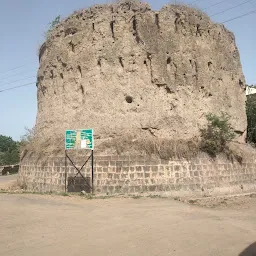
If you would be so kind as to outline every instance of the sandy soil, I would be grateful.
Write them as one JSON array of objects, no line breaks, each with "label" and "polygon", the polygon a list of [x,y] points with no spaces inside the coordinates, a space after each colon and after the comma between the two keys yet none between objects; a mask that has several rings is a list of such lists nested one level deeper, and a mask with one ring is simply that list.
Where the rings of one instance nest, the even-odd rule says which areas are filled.
[{"label": "sandy soil", "polygon": [[17,178],[18,178],[18,174],[14,174],[12,175],[2,176],[1,174],[0,179],[0,190],[3,189],[9,189],[7,188],[11,187],[16,184]]},{"label": "sandy soil", "polygon": [[[96,199],[90,200],[79,197],[69,197],[50,195],[0,194],[0,255],[17,256],[33,255],[42,256],[49,255],[76,256],[80,255],[111,256],[149,256],[183,255],[198,256],[202,255],[223,256],[231,256],[238,255],[247,247],[256,241],[256,197],[249,197],[249,203],[245,200],[242,207],[236,204],[229,207],[224,207],[216,205],[212,209],[196,205],[189,205],[172,199],[154,198],[141,198],[137,199],[129,198]],[[250,256],[254,254],[241,254],[243,256]]]},{"label": "sandy soil", "polygon": [[186,203],[200,206],[208,208],[228,209],[241,210],[245,210],[256,209],[256,193],[249,193],[251,194],[243,195],[223,196],[216,197],[212,197],[193,199],[189,199],[185,198],[184,200],[182,199],[180,200],[185,202]]}]

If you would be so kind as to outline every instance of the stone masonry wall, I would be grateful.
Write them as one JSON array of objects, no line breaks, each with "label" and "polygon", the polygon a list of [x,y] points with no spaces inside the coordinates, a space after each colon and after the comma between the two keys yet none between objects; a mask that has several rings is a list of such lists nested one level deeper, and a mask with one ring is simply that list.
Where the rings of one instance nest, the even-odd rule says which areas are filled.
[{"label": "stone masonry wall", "polygon": [[[190,195],[202,196],[227,194],[248,192],[256,190],[256,158],[247,159],[244,163],[232,162],[220,157],[214,161],[206,157],[201,157],[190,161],[186,160],[170,160],[170,161],[138,156],[95,156],[94,185],[94,192],[98,194],[103,193],[139,193],[144,192],[159,193],[159,192],[177,196]],[[65,192],[65,157],[61,158],[50,158],[46,161],[40,161],[33,157],[23,161],[19,173],[19,180],[27,185],[28,190],[45,192],[54,191]],[[77,172],[68,161],[67,169],[68,177],[76,174]],[[87,177],[91,176],[90,164],[81,172]],[[84,158],[75,159],[77,166],[81,166],[86,159]]]}]

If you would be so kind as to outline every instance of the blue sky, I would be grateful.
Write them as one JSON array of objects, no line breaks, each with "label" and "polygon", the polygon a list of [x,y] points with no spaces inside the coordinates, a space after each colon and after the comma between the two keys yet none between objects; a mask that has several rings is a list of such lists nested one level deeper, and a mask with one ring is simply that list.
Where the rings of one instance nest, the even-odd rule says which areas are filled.
[{"label": "blue sky", "polygon": [[[38,65],[38,58],[37,54],[39,46],[44,40],[44,31],[47,31],[48,25],[56,16],[66,17],[75,10],[88,7],[97,3],[108,3],[112,1],[104,0],[10,0],[0,0],[0,29],[1,33],[0,50],[0,90],[29,83],[35,82]],[[36,88],[35,83],[21,88],[0,93],[0,107],[1,111],[0,134],[9,135],[18,141],[25,132],[25,127],[31,128],[35,125],[37,108]],[[256,77],[254,69],[256,68],[256,35],[255,31],[256,13],[230,22],[225,24],[227,28],[234,32],[241,57],[244,73],[248,84],[256,84]],[[219,15],[213,16],[212,19],[217,22],[222,22],[256,9],[256,0],[252,0],[246,4]],[[221,4],[206,10],[209,15],[211,15],[244,2],[247,0],[226,0]],[[206,8],[216,3],[223,2],[220,0],[198,0],[194,5],[201,8]],[[153,9],[159,9],[164,5],[171,2],[169,0],[147,0]],[[194,0],[183,0],[182,3],[190,3]],[[17,67],[21,68],[13,69]]]}]

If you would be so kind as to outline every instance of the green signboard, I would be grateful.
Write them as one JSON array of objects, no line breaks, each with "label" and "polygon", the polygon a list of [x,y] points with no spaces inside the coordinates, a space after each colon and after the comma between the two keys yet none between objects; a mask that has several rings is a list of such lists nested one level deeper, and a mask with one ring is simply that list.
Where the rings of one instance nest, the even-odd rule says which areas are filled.
[{"label": "green signboard", "polygon": [[88,149],[93,150],[94,148],[93,133],[93,129],[82,129],[80,130],[66,130],[65,137],[65,148],[66,150],[73,149]]}]

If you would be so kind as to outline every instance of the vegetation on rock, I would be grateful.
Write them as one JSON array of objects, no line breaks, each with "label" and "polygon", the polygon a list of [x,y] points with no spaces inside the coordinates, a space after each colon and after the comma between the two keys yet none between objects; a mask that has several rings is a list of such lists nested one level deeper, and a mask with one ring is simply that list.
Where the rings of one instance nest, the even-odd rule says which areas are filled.
[{"label": "vegetation on rock", "polygon": [[60,23],[61,19],[61,17],[59,14],[53,21],[49,23],[49,28],[47,32],[46,33],[46,37],[48,37],[50,32],[54,29],[56,25]]},{"label": "vegetation on rock", "polygon": [[248,125],[247,132],[247,142],[251,143],[256,144],[256,94],[252,94],[247,96],[246,106],[247,118]]},{"label": "vegetation on rock", "polygon": [[222,112],[219,116],[211,113],[206,115],[206,116],[208,123],[206,128],[202,129],[201,130],[201,147],[200,145],[201,150],[209,154],[210,156],[215,157],[219,153],[225,152],[227,149],[227,143],[236,137],[233,129],[229,123],[230,117],[227,113]]}]

